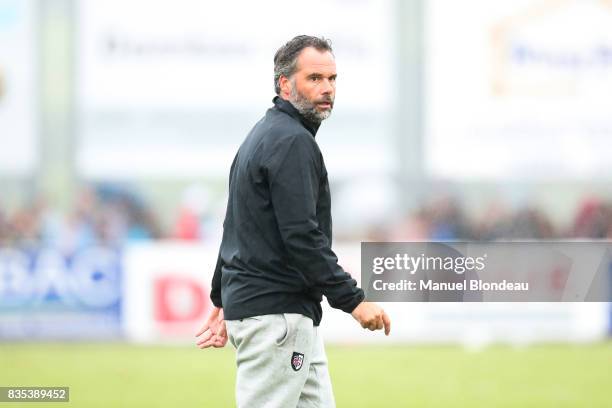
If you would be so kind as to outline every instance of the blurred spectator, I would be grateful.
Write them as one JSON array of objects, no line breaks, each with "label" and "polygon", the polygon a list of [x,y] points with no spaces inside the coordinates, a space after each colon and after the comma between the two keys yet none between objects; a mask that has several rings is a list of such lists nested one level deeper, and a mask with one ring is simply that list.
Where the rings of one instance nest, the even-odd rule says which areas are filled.
[{"label": "blurred spectator", "polygon": [[152,214],[149,207],[133,189],[112,185],[103,185],[98,188],[97,210],[95,215],[95,228],[96,234],[101,244],[115,246],[127,241],[134,241],[158,239],[163,235],[156,218]]},{"label": "blurred spectator", "polygon": [[429,238],[430,224],[424,209],[421,209],[413,213],[406,215],[404,219],[393,225],[387,237],[379,232],[376,241],[393,241],[397,242],[406,241],[421,241]]},{"label": "blurred spectator", "polygon": [[541,210],[534,208],[528,207],[520,210],[514,215],[512,222],[507,234],[509,238],[522,239],[547,239],[554,238],[555,236],[552,225],[548,217]]},{"label": "blurred spectator", "polygon": [[40,240],[42,228],[41,229],[40,217],[44,210],[44,202],[38,199],[32,200],[26,205],[18,209],[9,215],[0,216],[0,228],[2,231],[2,241],[6,244],[14,244],[18,243],[22,246],[29,246],[36,245]]},{"label": "blurred spectator", "polygon": [[498,240],[500,239],[513,240],[551,239],[557,237],[552,224],[546,215],[538,209],[530,207],[525,207],[520,209],[514,213],[505,212],[501,207],[496,207],[485,213],[483,220],[479,223],[479,227],[475,238],[481,240]]},{"label": "blurred spectator", "polygon": [[210,220],[212,213],[210,194],[206,189],[198,185],[191,185],[183,192],[181,205],[179,209],[179,214],[174,229],[174,235],[177,239],[190,241],[207,239],[210,234]]},{"label": "blurred spectator", "polygon": [[510,220],[512,216],[506,206],[501,201],[492,201],[483,212],[480,218],[475,223],[474,235],[476,240],[492,240],[500,238],[506,234]]},{"label": "blurred spectator", "polygon": [[9,226],[8,221],[4,212],[2,208],[0,206],[0,246],[3,246],[8,244],[8,232]]},{"label": "blurred spectator", "polygon": [[75,200],[75,204],[72,210],[67,216],[64,223],[58,228],[56,240],[57,245],[63,252],[68,253],[75,251],[96,243],[95,231],[96,195],[92,188],[86,187],[78,192]]},{"label": "blurred spectator", "polygon": [[462,209],[456,200],[450,197],[443,196],[433,199],[427,206],[425,210],[426,217],[429,223],[429,232],[428,237],[432,240],[446,240],[471,239],[473,234],[469,226]]},{"label": "blurred spectator", "polygon": [[596,198],[587,198],[580,206],[574,220],[573,228],[571,235],[577,238],[610,238],[612,231],[612,208],[609,203],[605,203]]}]

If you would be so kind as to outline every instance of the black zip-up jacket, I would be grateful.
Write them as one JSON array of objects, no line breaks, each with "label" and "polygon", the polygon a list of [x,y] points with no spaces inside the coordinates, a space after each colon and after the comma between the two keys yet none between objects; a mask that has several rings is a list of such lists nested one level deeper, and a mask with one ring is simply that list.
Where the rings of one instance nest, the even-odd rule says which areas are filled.
[{"label": "black zip-up jacket", "polygon": [[319,126],[304,119],[291,103],[277,96],[273,99],[274,105],[252,129],[237,152],[230,170],[229,195],[222,242],[212,282],[211,299],[215,306],[223,307],[225,320],[234,320],[258,315],[282,313],[298,313],[311,318],[315,325],[319,325],[322,315],[321,302],[324,294],[331,306],[349,313],[364,299],[364,293],[356,284],[355,280],[338,265],[337,258],[331,248],[332,235],[331,204],[327,172],[315,136]]}]

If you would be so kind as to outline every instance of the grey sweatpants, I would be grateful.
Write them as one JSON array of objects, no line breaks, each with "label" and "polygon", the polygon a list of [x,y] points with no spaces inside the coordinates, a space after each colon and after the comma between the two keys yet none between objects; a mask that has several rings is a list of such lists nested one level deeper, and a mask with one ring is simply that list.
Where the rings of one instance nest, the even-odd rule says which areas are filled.
[{"label": "grey sweatpants", "polygon": [[252,317],[239,320],[226,320],[226,326],[230,342],[236,347],[237,372],[236,387],[236,399],[238,408],[333,408],[335,405],[323,342],[317,327],[313,326],[313,320],[300,314],[273,314]]}]

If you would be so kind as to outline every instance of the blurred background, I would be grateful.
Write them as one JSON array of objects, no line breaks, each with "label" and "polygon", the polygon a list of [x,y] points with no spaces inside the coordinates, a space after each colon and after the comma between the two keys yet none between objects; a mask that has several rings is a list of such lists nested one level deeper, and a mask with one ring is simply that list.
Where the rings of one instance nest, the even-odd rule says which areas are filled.
[{"label": "blurred background", "polygon": [[[210,309],[209,286],[220,242],[230,162],[246,133],[273,103],[273,53],[298,33],[331,38],[339,72],[335,110],[316,136],[329,170],[333,201],[334,247],[342,265],[359,279],[360,241],[573,239],[604,240],[612,238],[612,2],[608,0],[337,0],[288,1],[205,0],[0,0],[0,385],[67,385],[75,406],[232,406],[233,358],[231,351],[200,352],[191,346],[193,335]],[[348,315],[326,308],[323,323],[339,406],[489,406],[507,390],[512,396],[494,406],[612,406],[605,384],[610,383],[612,308],[601,303],[461,304],[386,304],[395,325],[392,338],[363,333]],[[389,399],[356,397],[352,389],[376,383]],[[170,374],[181,393],[164,388]],[[518,373],[533,370],[528,382]],[[146,389],[165,389],[151,397]],[[94,384],[106,384],[105,393]]]}]

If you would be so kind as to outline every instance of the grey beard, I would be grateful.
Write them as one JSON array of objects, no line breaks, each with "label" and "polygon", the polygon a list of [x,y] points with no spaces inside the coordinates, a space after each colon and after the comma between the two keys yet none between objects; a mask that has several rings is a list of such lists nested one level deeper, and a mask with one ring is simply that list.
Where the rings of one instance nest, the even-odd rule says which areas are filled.
[{"label": "grey beard", "polygon": [[331,109],[323,111],[318,111],[315,104],[311,103],[308,99],[298,92],[296,88],[295,83],[293,84],[290,96],[290,101],[292,104],[305,119],[311,122],[320,123],[331,115]]}]

